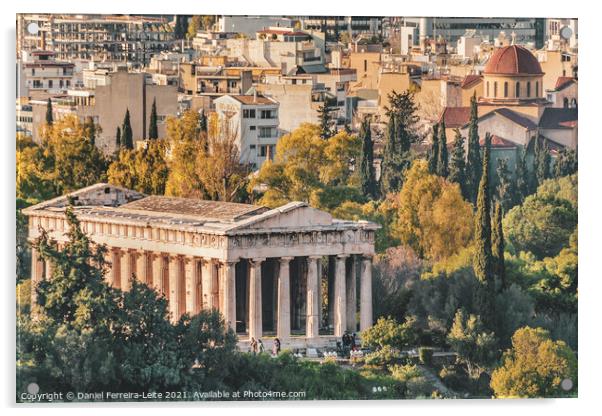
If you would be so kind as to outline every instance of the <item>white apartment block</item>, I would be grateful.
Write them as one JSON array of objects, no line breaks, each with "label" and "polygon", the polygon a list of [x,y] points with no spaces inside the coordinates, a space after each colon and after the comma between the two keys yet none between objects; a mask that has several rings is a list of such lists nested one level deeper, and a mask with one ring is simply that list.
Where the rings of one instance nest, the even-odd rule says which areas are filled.
[{"label": "white apartment block", "polygon": [[240,163],[249,163],[255,168],[259,168],[268,158],[273,159],[275,151],[275,146],[280,136],[279,131],[279,103],[273,99],[256,94],[250,95],[225,95],[214,100],[215,110],[218,115],[220,124],[226,123],[235,135],[237,144],[240,150]]},{"label": "white apartment block", "polygon": [[63,93],[72,86],[74,75],[74,64],[55,60],[55,53],[48,51],[23,51],[21,60],[18,65],[19,75],[19,96],[28,96],[32,93],[50,93],[52,94]]},{"label": "white apartment block", "polygon": [[232,16],[221,16],[217,22],[217,31],[223,33],[240,33],[252,37],[257,32],[269,27],[292,27],[293,21],[289,18],[273,16],[245,16],[236,15]]}]

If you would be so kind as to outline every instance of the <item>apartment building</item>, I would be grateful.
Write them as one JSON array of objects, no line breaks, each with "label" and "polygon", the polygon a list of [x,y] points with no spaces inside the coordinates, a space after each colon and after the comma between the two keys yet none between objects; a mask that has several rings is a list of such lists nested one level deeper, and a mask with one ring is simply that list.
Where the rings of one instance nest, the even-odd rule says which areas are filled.
[{"label": "apartment building", "polygon": [[214,105],[221,126],[226,123],[231,132],[235,135],[235,139],[240,151],[240,163],[249,163],[255,168],[259,168],[267,160],[273,158],[276,144],[280,136],[279,131],[279,103],[273,99],[255,93],[251,95],[225,95],[214,100]]},{"label": "apartment building", "polygon": [[18,96],[26,97],[32,95],[40,96],[44,94],[52,94],[63,93],[72,86],[74,75],[74,64],[69,62],[57,61],[55,58],[55,53],[51,51],[36,50],[34,51],[24,51],[18,63],[19,90],[17,92]]},{"label": "apartment building", "polygon": [[[55,52],[57,59],[65,60],[74,59],[90,59],[95,58],[106,61],[124,61],[134,66],[147,64],[153,55],[165,50],[169,50],[174,46],[175,40],[173,30],[166,18],[123,15],[99,15],[51,14],[17,14],[17,51],[42,49]],[[37,30],[30,34],[31,23],[34,23]]]}]

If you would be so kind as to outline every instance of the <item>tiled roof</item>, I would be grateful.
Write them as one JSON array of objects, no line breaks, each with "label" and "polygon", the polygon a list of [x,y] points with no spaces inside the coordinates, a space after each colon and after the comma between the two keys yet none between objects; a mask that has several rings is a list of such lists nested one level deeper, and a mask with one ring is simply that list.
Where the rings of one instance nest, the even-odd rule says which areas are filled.
[{"label": "tiled roof", "polygon": [[[505,148],[507,149],[516,148],[517,144],[509,140],[496,135],[491,135],[491,147],[494,148]],[[479,142],[480,142],[481,147],[485,145],[485,139],[481,138]]]},{"label": "tiled roof", "polygon": [[482,81],[482,76],[480,75],[466,75],[461,84],[461,88],[466,89],[472,88],[472,87],[476,85]]},{"label": "tiled roof", "polygon": [[461,127],[469,122],[470,118],[470,107],[445,107],[438,122],[444,121],[446,128],[457,128]]},{"label": "tiled roof", "polygon": [[572,77],[558,77],[555,87],[555,90],[558,91],[563,89],[571,84],[577,81]]},{"label": "tiled roof", "polygon": [[539,127],[545,129],[564,129],[576,127],[578,122],[578,108],[546,108],[539,122]]},{"label": "tiled roof", "polygon": [[525,128],[531,130],[536,128],[538,126],[534,122],[522,115],[510,109],[506,108],[501,108],[493,111],[492,113],[496,113],[501,115],[509,119],[515,123],[520,125]]},{"label": "tiled roof", "polygon": [[258,94],[256,95],[231,95],[231,97],[246,105],[261,104],[276,104],[273,100],[264,96]]},{"label": "tiled roof", "polygon": [[193,216],[199,220],[226,221],[233,221],[241,217],[249,215],[255,215],[267,211],[265,207],[246,204],[193,199],[158,196],[148,196],[148,197],[122,205],[120,209],[143,211],[148,211]]},{"label": "tiled roof", "polygon": [[492,55],[484,69],[484,74],[517,75],[535,75],[544,74],[536,57],[530,51],[523,47],[518,45],[513,45],[497,49]]}]

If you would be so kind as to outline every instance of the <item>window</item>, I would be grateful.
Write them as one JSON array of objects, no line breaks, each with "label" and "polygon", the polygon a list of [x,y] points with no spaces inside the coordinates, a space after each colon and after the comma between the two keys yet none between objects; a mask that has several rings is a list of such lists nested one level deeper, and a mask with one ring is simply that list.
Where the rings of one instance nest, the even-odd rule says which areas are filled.
[{"label": "window", "polygon": [[507,98],[508,96],[508,82],[504,82],[504,97]]},{"label": "window", "polygon": [[249,129],[250,127],[250,131],[255,131],[256,130],[256,126],[250,126]]},{"label": "window", "polygon": [[243,118],[255,118],[256,116],[256,110],[254,109],[243,109]]},{"label": "window", "polygon": [[537,81],[535,85],[535,97],[539,97],[539,82]]},{"label": "window", "polygon": [[527,82],[527,93],[526,91],[527,97],[531,97],[531,83],[529,82]]},{"label": "window", "polygon": [[497,98],[497,82],[498,81],[494,82],[494,93],[493,91],[494,98]]},{"label": "window", "polygon": [[364,72],[367,72],[367,60],[364,60]]},{"label": "window", "polygon": [[253,151],[256,147],[256,145],[252,144],[250,146],[251,151],[252,149]]},{"label": "window", "polygon": [[271,127],[260,127],[259,132],[259,137],[262,138],[270,138],[274,136],[273,134],[273,130],[275,130]]},{"label": "window", "polygon": [[520,97],[520,83],[518,82],[516,82],[515,91],[515,97],[518,98]]},{"label": "window", "polygon": [[486,85],[486,96],[490,97],[488,96],[490,95],[489,88],[489,82],[487,82]]},{"label": "window", "polygon": [[271,110],[261,110],[261,111],[260,115],[261,119],[272,119],[276,118],[275,116],[275,112]]},{"label": "window", "polygon": [[48,87],[49,89],[53,88],[53,80],[49,80],[48,83]]},{"label": "window", "polygon": [[566,97],[564,97],[563,102],[563,107],[565,108],[569,108],[569,99]]}]

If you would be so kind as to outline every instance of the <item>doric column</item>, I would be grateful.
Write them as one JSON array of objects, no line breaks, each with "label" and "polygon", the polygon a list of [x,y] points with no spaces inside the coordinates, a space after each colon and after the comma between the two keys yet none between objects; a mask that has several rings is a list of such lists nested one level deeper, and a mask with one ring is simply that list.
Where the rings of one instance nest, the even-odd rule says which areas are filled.
[{"label": "doric column", "polygon": [[179,319],[182,312],[181,307],[181,298],[183,275],[182,277],[181,257],[177,255],[169,255],[169,261],[168,271],[169,275],[169,310],[173,321],[177,321]]},{"label": "doric column", "polygon": [[129,291],[131,285],[130,280],[132,276],[133,270],[132,264],[133,264],[132,252],[126,249],[121,251],[120,267],[121,287],[122,291]]},{"label": "doric column", "polygon": [[318,256],[308,256],[307,271],[307,294],[306,317],[306,338],[315,338],[319,336],[319,313],[320,301],[319,297],[318,260],[322,257]]},{"label": "doric column", "polygon": [[221,311],[220,286],[219,277],[219,265],[215,259],[211,263],[211,282],[212,280],[211,287],[211,307],[217,309]]},{"label": "doric column", "polygon": [[351,255],[350,264],[350,269],[347,280],[346,287],[347,295],[346,293],[347,311],[347,330],[354,333],[357,329],[357,322],[356,318],[357,304],[356,298],[357,260],[355,255]]},{"label": "doric column", "polygon": [[152,285],[151,279],[152,275],[151,271],[149,268],[149,263],[147,254],[145,250],[140,250],[135,254],[137,255],[136,260],[136,276],[139,281],[148,285]]},{"label": "doric column", "polygon": [[185,257],[185,271],[186,293],[186,312],[192,316],[198,314],[200,310],[201,301],[198,297],[199,292],[198,289],[200,285],[200,277],[198,271],[198,259],[194,257]]},{"label": "doric column", "polygon": [[346,322],[346,265],[346,259],[347,255],[338,255],[336,258],[335,274],[334,297],[334,335],[338,337],[342,336],[347,327]]},{"label": "doric column", "polygon": [[236,278],[235,280],[236,265],[237,261],[227,261],[223,263],[223,274],[222,278],[223,282],[223,312],[224,318],[227,324],[236,332],[236,305],[235,301],[236,293]]},{"label": "doric column", "polygon": [[162,253],[152,253],[152,286],[160,295],[164,294],[164,287],[163,283],[164,281],[163,276],[164,266],[163,261],[164,263],[164,257]]},{"label": "doric column", "polygon": [[213,302],[213,263],[212,259],[202,259],[202,301],[203,309],[211,309],[214,307]]},{"label": "doric column", "polygon": [[294,257],[283,257],[279,259],[279,266],[277,302],[277,337],[281,339],[286,339],[290,337],[290,276],[290,262]]},{"label": "doric column", "polygon": [[362,259],[360,289],[360,331],[363,331],[372,326],[372,256],[364,256]]},{"label": "doric column", "polygon": [[249,301],[249,338],[254,337],[256,340],[262,336],[262,282],[261,265],[265,258],[256,258],[249,261],[250,265],[249,276],[249,288],[250,292]]},{"label": "doric column", "polygon": [[32,306],[36,304],[37,300],[37,293],[36,288],[38,284],[42,279],[43,273],[43,263],[40,258],[38,251],[35,247],[31,247],[31,258],[32,262],[31,267],[31,300]]},{"label": "doric column", "polygon": [[117,288],[121,288],[121,256],[119,248],[111,248],[111,268],[110,272],[109,281],[112,286]]}]

